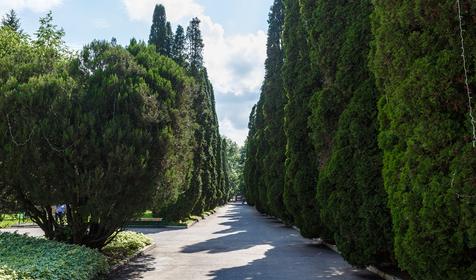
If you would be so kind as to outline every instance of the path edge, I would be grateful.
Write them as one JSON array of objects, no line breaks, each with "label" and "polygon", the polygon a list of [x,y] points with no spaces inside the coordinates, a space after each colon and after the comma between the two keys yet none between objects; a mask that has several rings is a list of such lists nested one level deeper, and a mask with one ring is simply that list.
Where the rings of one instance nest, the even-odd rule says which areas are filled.
[{"label": "path edge", "polygon": [[146,254],[152,250],[153,249],[157,247],[156,243],[155,242],[145,247],[137,252],[133,255],[121,261],[110,268],[108,274],[109,272],[109,274],[114,272],[126,265],[134,259],[140,256],[142,256]]},{"label": "path edge", "polygon": [[[371,265],[366,267],[366,270],[379,276],[385,280],[403,280],[403,279],[393,275],[387,273],[381,270],[374,266]],[[325,242],[319,238],[314,238],[309,240],[316,244],[321,244],[325,246],[333,251],[338,254],[341,255],[341,254],[336,245],[333,245]],[[265,214],[258,211],[261,215],[273,218],[279,221],[284,224],[285,224],[280,218]],[[300,230],[297,226],[293,225],[292,224],[292,228],[301,234]],[[310,238],[305,238],[308,239]]]}]

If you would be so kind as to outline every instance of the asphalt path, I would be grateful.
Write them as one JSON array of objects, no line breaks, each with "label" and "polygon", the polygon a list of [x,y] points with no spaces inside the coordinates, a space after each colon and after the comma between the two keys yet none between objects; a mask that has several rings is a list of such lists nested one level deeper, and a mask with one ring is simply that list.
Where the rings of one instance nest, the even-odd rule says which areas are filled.
[{"label": "asphalt path", "polygon": [[157,247],[143,256],[137,258],[128,265],[111,275],[111,279],[169,279],[174,280],[203,279],[316,279],[336,279],[375,280],[380,278],[364,270],[354,268],[350,265],[339,255],[324,246],[316,244],[311,240],[301,237],[297,231],[284,225],[275,219],[261,215],[252,207],[239,204],[231,204],[218,209],[217,213],[196,224],[188,229],[177,230],[163,229],[147,229],[139,230],[155,240]]}]

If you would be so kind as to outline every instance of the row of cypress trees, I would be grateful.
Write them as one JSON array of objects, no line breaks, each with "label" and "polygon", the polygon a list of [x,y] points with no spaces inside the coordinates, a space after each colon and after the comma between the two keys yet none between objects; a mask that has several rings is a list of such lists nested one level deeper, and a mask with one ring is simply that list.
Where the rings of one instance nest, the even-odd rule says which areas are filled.
[{"label": "row of cypress trees", "polygon": [[[226,141],[220,136],[213,87],[208,77],[207,70],[204,66],[203,57],[204,46],[200,28],[200,20],[196,18],[192,19],[185,32],[182,26],[178,25],[174,34],[170,24],[167,20],[165,9],[163,5],[156,5],[153,14],[153,19],[149,39],[149,45],[153,45],[158,53],[172,59],[178,64],[183,67],[196,82],[196,90],[186,108],[175,107],[175,112],[178,116],[173,119],[174,125],[171,133],[176,138],[167,149],[169,166],[161,178],[154,202],[154,211],[156,215],[174,221],[186,218],[191,214],[199,215],[227,202],[231,194],[226,156]],[[180,122],[181,116],[189,114],[193,122]]]},{"label": "row of cypress trees", "polygon": [[[476,4],[471,1],[407,1],[403,3],[392,1],[275,0],[269,15],[266,74],[259,101],[251,113],[246,148],[247,159],[244,170],[246,200],[261,212],[275,216],[287,223],[298,226],[304,236],[321,238],[337,245],[343,256],[353,265],[397,265],[416,279],[469,279],[476,274],[476,235],[475,154],[471,136],[472,124],[467,111],[476,104],[467,94],[476,91],[476,45]],[[470,71],[466,88],[461,55],[461,43],[458,12],[460,7],[461,11],[466,63]]]}]

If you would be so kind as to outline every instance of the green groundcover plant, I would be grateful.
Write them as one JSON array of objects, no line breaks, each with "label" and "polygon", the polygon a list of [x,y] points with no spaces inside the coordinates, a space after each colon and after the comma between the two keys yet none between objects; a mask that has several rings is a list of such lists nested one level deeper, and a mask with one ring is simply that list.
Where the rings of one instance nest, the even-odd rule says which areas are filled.
[{"label": "green groundcover plant", "polygon": [[107,273],[109,267],[105,256],[98,251],[81,246],[65,244],[40,238],[34,238],[22,235],[7,233],[0,233],[0,279],[46,279],[50,280],[75,279],[92,279],[98,275]]},{"label": "green groundcover plant", "polygon": [[125,258],[130,257],[149,245],[151,245],[153,241],[148,237],[141,233],[137,233],[128,231],[124,231],[117,234],[113,240],[109,244],[104,247],[102,251],[109,259],[109,264],[114,264]]}]

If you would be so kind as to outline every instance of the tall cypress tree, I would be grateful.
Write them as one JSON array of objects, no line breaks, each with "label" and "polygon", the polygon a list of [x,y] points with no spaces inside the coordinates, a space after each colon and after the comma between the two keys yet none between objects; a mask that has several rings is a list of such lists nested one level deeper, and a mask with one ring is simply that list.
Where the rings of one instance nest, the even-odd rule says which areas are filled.
[{"label": "tall cypress tree", "polygon": [[193,18],[188,27],[186,35],[187,43],[186,45],[187,49],[188,59],[190,70],[193,75],[197,75],[203,67],[203,50],[204,46],[203,41],[201,34],[200,27],[200,20],[197,18]]},{"label": "tall cypress tree", "polygon": [[[410,273],[413,279],[473,279],[476,274],[476,225],[475,221],[476,205],[475,191],[476,181],[476,151],[471,142],[472,127],[468,113],[468,102],[463,65],[457,3],[449,0],[436,1],[374,1],[373,28],[375,39],[372,55],[372,68],[377,79],[377,84],[382,93],[379,102],[379,117],[380,125],[379,144],[384,152],[383,172],[385,187],[388,193],[393,222],[395,253],[399,265]],[[473,96],[476,91],[476,9],[476,2],[469,0],[460,0],[466,61],[469,71],[468,84]]]},{"label": "tall cypress tree", "polygon": [[350,2],[346,1],[317,1],[306,1],[304,8],[310,42],[313,47],[311,51],[314,63],[313,68],[323,74],[323,88],[313,96],[313,112],[310,121],[314,138],[313,140],[319,160],[319,175],[317,187],[317,202],[320,206],[320,213],[323,224],[330,230],[323,233],[325,238],[334,239],[343,256],[352,264],[361,266],[391,261],[392,257],[392,240],[390,215],[387,205],[387,198],[381,176],[382,156],[377,145],[377,109],[375,85],[367,67],[367,60],[371,37],[369,16],[372,10],[371,1]]},{"label": "tall cypress tree", "polygon": [[154,11],[152,24],[149,37],[149,44],[154,45],[156,49],[160,54],[168,56],[170,53],[170,49],[171,45],[170,38],[171,30],[170,23],[167,22],[166,13],[164,6],[160,4],[161,5],[156,5]]},{"label": "tall cypress tree", "polygon": [[172,52],[174,40],[174,34],[172,30],[171,23],[167,21],[166,25],[165,50],[165,55],[171,58],[172,58]]},{"label": "tall cypress tree", "polygon": [[289,218],[283,201],[285,161],[286,139],[284,131],[284,109],[286,102],[286,98],[283,85],[282,74],[282,70],[284,59],[283,47],[281,41],[284,23],[284,5],[282,0],[275,0],[270,12],[268,22],[269,26],[267,44],[267,58],[265,62],[265,78],[262,89],[263,92],[266,97],[263,106],[263,112],[266,122],[266,126],[263,133],[267,147],[267,151],[263,158],[263,165],[266,169],[263,175],[267,189],[266,200],[267,198],[270,213],[284,220],[289,220]]},{"label": "tall cypress tree", "polygon": [[245,144],[245,148],[246,160],[244,166],[243,174],[244,180],[244,194],[248,205],[254,206],[256,205],[257,195],[256,181],[259,176],[257,176],[257,166],[256,168],[257,160],[256,153],[257,149],[255,141],[256,127],[256,115],[257,105],[254,105],[250,114],[248,127],[249,129],[248,136]]},{"label": "tall cypress tree", "polygon": [[310,64],[309,49],[304,28],[304,23],[301,17],[300,8],[298,1],[292,0],[285,0],[285,24],[283,36],[283,41],[285,52],[285,60],[283,68],[284,85],[288,99],[285,109],[285,130],[287,142],[286,156],[284,202],[296,225],[300,228],[303,235],[309,237],[318,235],[320,230],[319,212],[314,198],[315,194],[317,175],[317,162],[311,140],[309,136],[308,119],[311,112],[309,104],[312,94],[319,86],[319,80],[317,74],[311,70]]},{"label": "tall cypress tree", "polygon": [[180,65],[184,67],[186,66],[186,59],[187,59],[185,47],[186,40],[185,33],[183,27],[179,25],[176,30],[173,41],[171,53],[171,57]]}]

